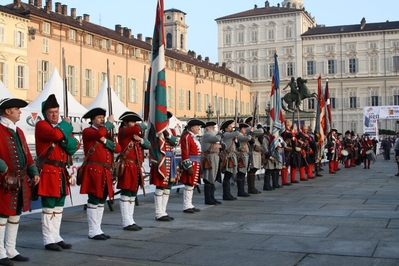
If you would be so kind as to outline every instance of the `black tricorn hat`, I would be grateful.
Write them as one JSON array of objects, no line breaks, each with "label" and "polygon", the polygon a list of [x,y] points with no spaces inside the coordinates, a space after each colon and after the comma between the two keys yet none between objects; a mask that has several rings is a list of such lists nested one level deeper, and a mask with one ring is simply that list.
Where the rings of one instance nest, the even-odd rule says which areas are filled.
[{"label": "black tricorn hat", "polygon": [[244,120],[244,124],[245,123],[249,125],[251,122],[253,118],[252,116],[248,117]]},{"label": "black tricorn hat", "polygon": [[210,121],[208,121],[208,123],[207,121],[203,127],[204,128],[211,126],[215,126],[216,124],[216,122]]},{"label": "black tricorn hat", "polygon": [[1,100],[0,101],[0,109],[7,109],[16,107],[18,108],[22,108],[27,106],[29,104],[25,101],[17,98],[5,98]]},{"label": "black tricorn hat", "polygon": [[56,98],[54,94],[50,94],[46,100],[42,102],[42,111],[43,113],[47,110],[51,108],[55,108],[59,107],[59,105]]},{"label": "black tricorn hat", "polygon": [[342,133],[337,133],[337,136],[342,136]]},{"label": "black tricorn hat", "polygon": [[239,128],[241,129],[242,128],[246,128],[251,126],[246,123],[239,123]]},{"label": "black tricorn hat", "polygon": [[335,131],[336,132],[338,132],[337,129],[331,129],[330,131],[331,133]]},{"label": "black tricorn hat", "polygon": [[221,124],[220,129],[222,130],[226,129],[228,126],[234,123],[234,120],[232,119],[230,119],[225,121]]},{"label": "black tricorn hat", "polygon": [[106,110],[102,108],[98,107],[92,109],[82,116],[83,119],[91,119],[91,120],[95,118],[96,116],[101,115],[105,116],[106,112]]},{"label": "black tricorn hat", "polygon": [[348,129],[345,133],[345,135],[350,135],[350,131]]},{"label": "black tricorn hat", "polygon": [[136,113],[131,111],[127,111],[123,113],[119,118],[119,120],[121,120],[125,122],[134,121],[132,122],[142,121],[142,118]]},{"label": "black tricorn hat", "polygon": [[167,118],[170,119],[173,115],[173,113],[169,111],[167,111]]},{"label": "black tricorn hat", "polygon": [[194,118],[190,119],[187,122],[187,127],[195,126],[197,125],[202,127],[206,124],[204,122],[198,119]]}]

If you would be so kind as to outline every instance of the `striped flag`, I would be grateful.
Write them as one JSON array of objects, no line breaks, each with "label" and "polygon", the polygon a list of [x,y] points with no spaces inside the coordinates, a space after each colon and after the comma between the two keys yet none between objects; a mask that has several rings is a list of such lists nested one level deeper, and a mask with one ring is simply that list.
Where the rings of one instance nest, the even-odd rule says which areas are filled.
[{"label": "striped flag", "polygon": [[318,81],[318,93],[317,91],[318,99],[318,104],[317,106],[316,117],[315,134],[319,134],[318,140],[319,142],[319,148],[324,146],[323,145],[323,144],[326,132],[326,123],[325,108],[325,104],[323,95],[321,87],[321,76],[319,76]]},{"label": "striped flag", "polygon": [[270,116],[272,124],[272,134],[270,146],[270,151],[272,155],[275,160],[280,161],[280,156],[277,148],[279,144],[279,138],[280,134],[284,129],[283,124],[284,126],[284,119],[281,106],[281,100],[279,86],[280,88],[280,83],[278,63],[277,59],[278,55],[275,53],[274,57],[275,61],[274,66],[274,71],[272,79],[272,83],[270,103]]},{"label": "striped flag", "polygon": [[332,128],[332,117],[331,112],[330,97],[328,84],[328,80],[326,81],[325,94],[325,101],[327,112],[328,121],[329,129],[330,131]]},{"label": "striped flag", "polygon": [[160,174],[163,178],[166,176],[165,145],[165,140],[162,132],[167,129],[166,89],[165,66],[165,52],[164,29],[164,5],[163,0],[158,0],[156,12],[156,18],[153,36],[152,51],[152,59],[150,67],[147,88],[145,95],[145,99],[144,120],[148,121],[148,128],[146,132],[146,138],[150,141],[151,145],[149,152],[151,164],[151,178]]}]

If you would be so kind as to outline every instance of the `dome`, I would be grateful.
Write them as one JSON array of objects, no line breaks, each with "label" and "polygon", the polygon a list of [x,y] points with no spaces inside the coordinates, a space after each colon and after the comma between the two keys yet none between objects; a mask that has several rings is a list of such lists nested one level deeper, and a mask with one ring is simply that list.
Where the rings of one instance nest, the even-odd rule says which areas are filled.
[{"label": "dome", "polygon": [[282,7],[289,8],[298,9],[302,9],[304,6],[304,4],[302,0],[284,0],[282,3]]}]

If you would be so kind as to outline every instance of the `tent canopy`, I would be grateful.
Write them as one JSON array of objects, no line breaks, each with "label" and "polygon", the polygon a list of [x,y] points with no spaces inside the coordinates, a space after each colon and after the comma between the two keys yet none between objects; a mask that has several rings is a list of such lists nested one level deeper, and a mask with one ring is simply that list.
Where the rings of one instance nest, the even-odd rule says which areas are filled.
[{"label": "tent canopy", "polygon": [[0,80],[0,99],[7,98],[15,98],[15,96],[5,87],[4,83]]}]

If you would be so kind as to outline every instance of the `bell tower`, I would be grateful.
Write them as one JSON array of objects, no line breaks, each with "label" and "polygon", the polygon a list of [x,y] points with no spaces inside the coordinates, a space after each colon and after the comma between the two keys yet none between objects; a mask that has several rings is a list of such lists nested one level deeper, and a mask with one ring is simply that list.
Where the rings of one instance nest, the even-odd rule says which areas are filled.
[{"label": "bell tower", "polygon": [[187,14],[177,9],[172,8],[164,11],[164,19],[166,48],[171,49],[185,53],[187,53],[187,32],[188,26],[185,22],[185,15]]}]

